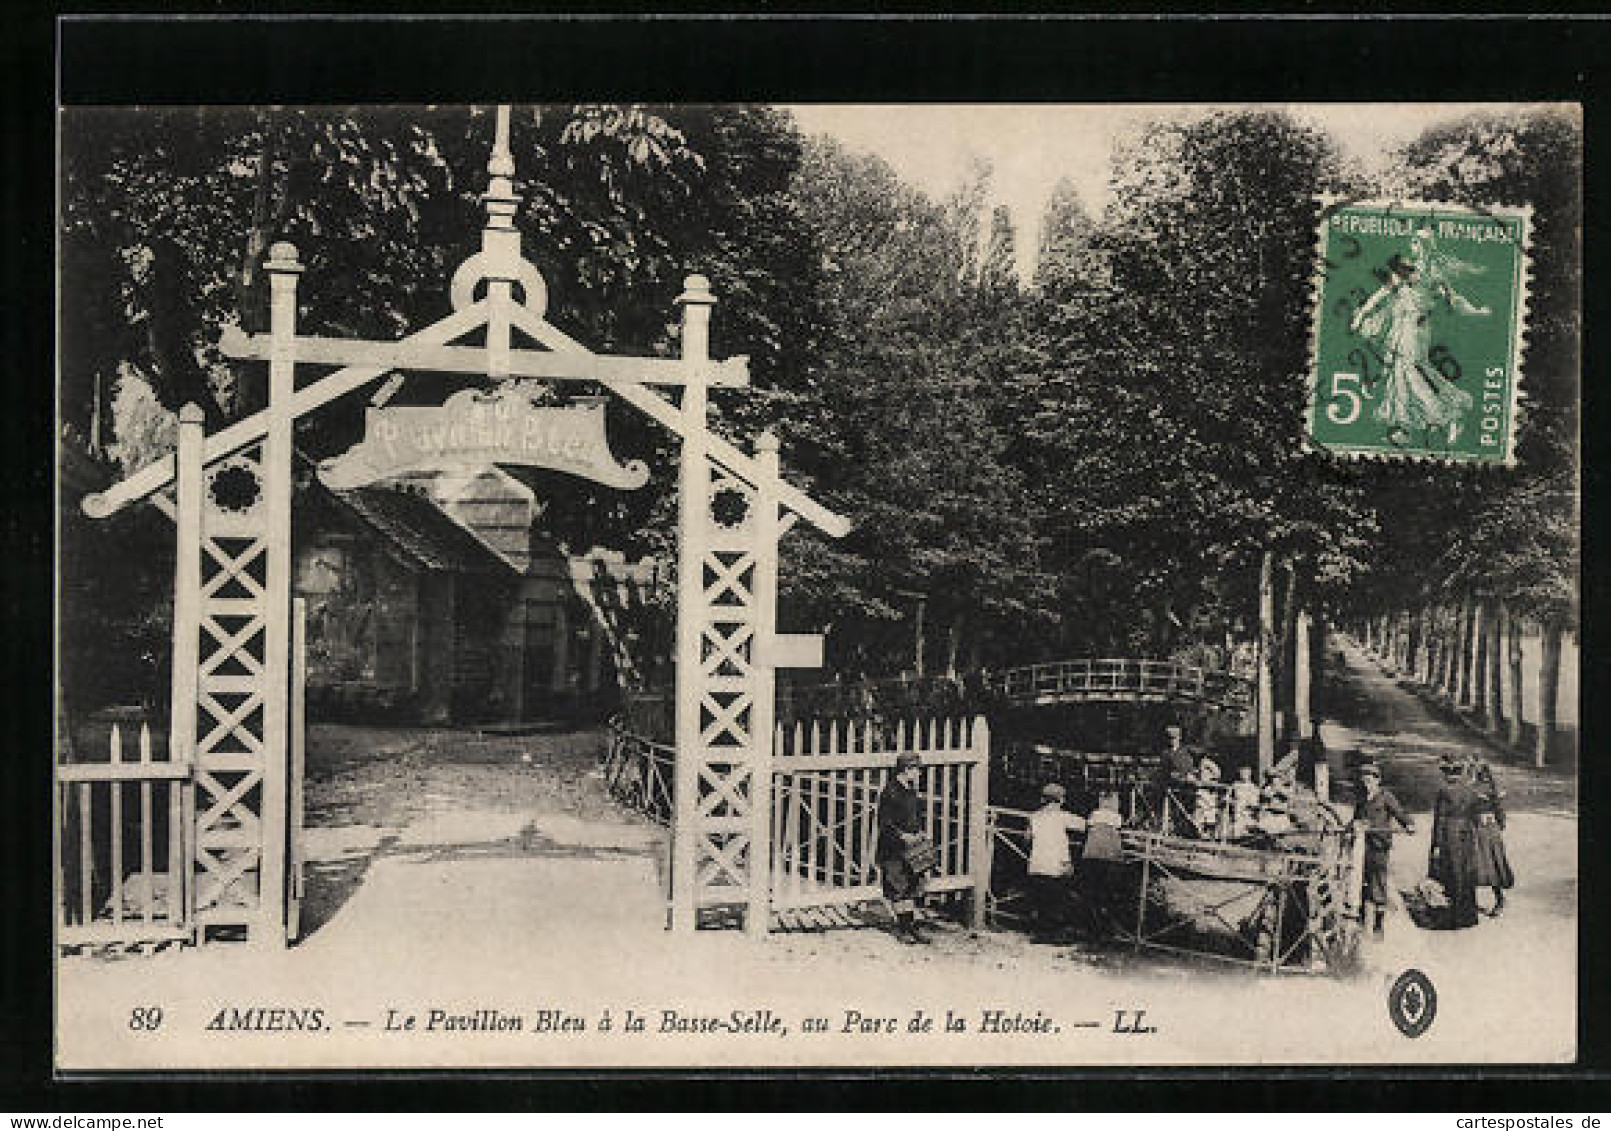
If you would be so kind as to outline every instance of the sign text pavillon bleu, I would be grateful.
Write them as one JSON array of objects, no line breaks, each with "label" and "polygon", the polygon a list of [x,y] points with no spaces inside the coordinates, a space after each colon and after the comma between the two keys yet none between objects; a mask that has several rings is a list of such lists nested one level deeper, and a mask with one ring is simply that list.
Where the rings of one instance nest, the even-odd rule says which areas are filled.
[{"label": "sign text pavillon bleu", "polygon": [[460,390],[439,406],[371,407],[366,411],[364,438],[344,454],[321,462],[319,476],[330,489],[346,490],[413,471],[472,464],[502,464],[545,468],[590,479],[618,489],[635,489],[647,483],[648,470],[642,460],[619,464],[607,445],[604,403],[597,401],[562,407],[536,405],[519,385],[509,385],[495,391]]}]

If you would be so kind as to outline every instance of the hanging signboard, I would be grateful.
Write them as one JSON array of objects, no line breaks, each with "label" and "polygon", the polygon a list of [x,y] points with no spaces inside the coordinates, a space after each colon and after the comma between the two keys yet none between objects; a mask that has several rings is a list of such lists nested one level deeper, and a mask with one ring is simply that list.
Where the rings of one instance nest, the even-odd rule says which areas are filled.
[{"label": "hanging signboard", "polygon": [[545,468],[586,478],[619,489],[635,489],[647,483],[648,471],[642,460],[619,464],[607,444],[603,403],[559,407],[534,405],[526,393],[512,387],[496,392],[461,390],[439,406],[372,407],[367,411],[364,438],[346,453],[323,462],[318,475],[330,489],[347,490],[410,472],[473,465],[499,464]]}]

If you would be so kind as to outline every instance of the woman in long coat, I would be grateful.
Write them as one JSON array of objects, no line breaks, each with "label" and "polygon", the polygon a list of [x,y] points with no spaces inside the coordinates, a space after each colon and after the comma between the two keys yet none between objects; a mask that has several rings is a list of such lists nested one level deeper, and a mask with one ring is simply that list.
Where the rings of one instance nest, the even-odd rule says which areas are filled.
[{"label": "woman in long coat", "polygon": [[1505,900],[1504,890],[1514,885],[1515,880],[1504,845],[1503,833],[1506,823],[1506,815],[1503,803],[1504,792],[1498,785],[1488,764],[1479,760],[1474,763],[1473,780],[1479,803],[1475,827],[1476,869],[1476,886],[1492,888],[1495,899],[1493,907],[1487,914],[1497,918],[1503,911]]},{"label": "woman in long coat", "polygon": [[1477,873],[1476,827],[1481,801],[1476,791],[1466,780],[1463,768],[1457,760],[1449,759],[1442,762],[1444,781],[1434,803],[1432,839],[1428,875],[1442,886],[1448,901],[1449,927],[1460,928],[1475,926],[1479,919],[1476,899]]}]

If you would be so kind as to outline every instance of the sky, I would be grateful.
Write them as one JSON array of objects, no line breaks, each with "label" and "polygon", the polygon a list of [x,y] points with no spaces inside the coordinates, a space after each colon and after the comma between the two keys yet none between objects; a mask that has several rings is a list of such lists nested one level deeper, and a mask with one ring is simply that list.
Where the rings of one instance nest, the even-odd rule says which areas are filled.
[{"label": "sky", "polygon": [[[790,105],[803,132],[829,134],[851,149],[872,152],[886,159],[903,179],[933,196],[944,196],[960,184],[973,158],[988,160],[994,171],[994,196],[989,205],[1007,204],[1017,228],[1021,275],[1032,270],[1040,217],[1053,185],[1066,175],[1075,183],[1087,208],[1095,215],[1107,204],[1110,156],[1117,138],[1158,117],[1194,117],[1221,107],[1118,104],[827,105]],[[1367,170],[1381,165],[1390,152],[1432,125],[1484,108],[1476,104],[1314,104],[1283,107],[1303,122],[1325,127],[1337,140],[1346,158],[1357,159]]]}]

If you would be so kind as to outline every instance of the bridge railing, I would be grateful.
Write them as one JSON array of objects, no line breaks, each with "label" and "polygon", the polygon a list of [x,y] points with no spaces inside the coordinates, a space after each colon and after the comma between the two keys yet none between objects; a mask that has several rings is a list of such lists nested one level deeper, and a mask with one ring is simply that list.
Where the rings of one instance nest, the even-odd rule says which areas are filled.
[{"label": "bridge railing", "polygon": [[1168,661],[1126,658],[1101,658],[1058,661],[1009,669],[996,675],[990,682],[1008,698],[1018,700],[1069,698],[1137,698],[1192,699],[1221,705],[1243,707],[1252,700],[1251,681],[1236,674]]},{"label": "bridge railing", "polygon": [[616,715],[608,724],[607,742],[601,766],[608,792],[619,801],[660,824],[671,825],[674,807],[675,751],[673,746],[646,738],[630,730],[628,720]]}]

